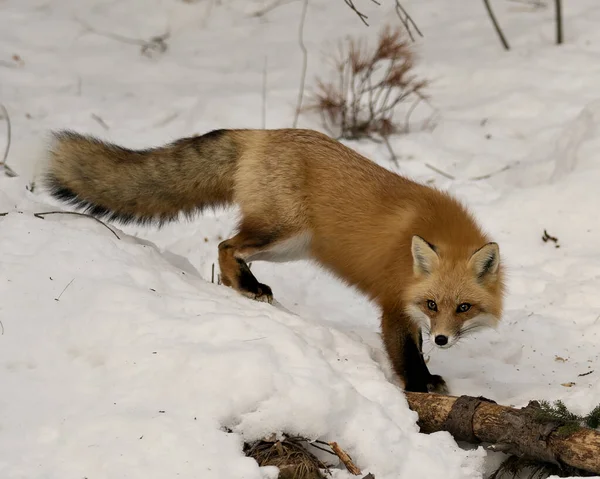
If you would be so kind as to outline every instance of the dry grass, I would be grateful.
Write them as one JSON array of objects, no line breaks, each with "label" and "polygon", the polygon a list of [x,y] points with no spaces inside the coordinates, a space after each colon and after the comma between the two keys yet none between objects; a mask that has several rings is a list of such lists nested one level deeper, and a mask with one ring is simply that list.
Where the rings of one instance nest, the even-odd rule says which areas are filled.
[{"label": "dry grass", "polygon": [[313,454],[304,447],[301,439],[284,436],[281,440],[268,438],[249,444],[245,444],[244,451],[246,455],[255,459],[260,466],[277,466],[280,470],[279,479],[324,479],[326,475],[321,471],[328,471],[328,467]]},{"label": "dry grass", "polygon": [[417,103],[427,97],[424,92],[429,82],[419,79],[413,72],[415,58],[409,43],[399,27],[394,28],[387,26],[381,31],[375,48],[369,48],[363,39],[358,40],[351,37],[340,43],[337,54],[330,56],[333,66],[335,81],[327,82],[317,78],[316,91],[310,96],[304,111],[318,112],[321,116],[324,128],[334,137],[348,139],[373,138],[374,134],[384,138],[392,134],[406,131],[407,123],[400,127],[393,115],[400,104],[411,102],[407,115],[411,113]]}]

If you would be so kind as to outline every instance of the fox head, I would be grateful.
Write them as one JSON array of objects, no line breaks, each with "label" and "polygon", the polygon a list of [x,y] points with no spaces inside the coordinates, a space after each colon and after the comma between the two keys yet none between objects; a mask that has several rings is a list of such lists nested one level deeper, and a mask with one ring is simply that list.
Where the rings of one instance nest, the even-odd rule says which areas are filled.
[{"label": "fox head", "polygon": [[440,348],[449,348],[468,333],[483,327],[495,327],[501,318],[503,287],[500,266],[500,256],[498,243],[492,242],[484,244],[477,249],[456,254],[452,251],[440,250],[419,236],[413,236],[411,248],[413,263],[414,282],[409,289],[405,304],[408,315],[429,334],[433,343]]}]

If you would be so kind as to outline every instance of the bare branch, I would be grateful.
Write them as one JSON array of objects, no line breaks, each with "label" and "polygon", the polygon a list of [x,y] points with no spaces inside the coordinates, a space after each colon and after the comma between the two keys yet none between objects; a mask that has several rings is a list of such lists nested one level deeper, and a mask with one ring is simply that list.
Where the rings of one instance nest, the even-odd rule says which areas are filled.
[{"label": "bare branch", "polygon": [[496,171],[483,175],[469,178],[469,180],[474,181],[482,180],[491,178],[491,177],[508,170],[513,166],[511,165],[507,165],[502,168]]},{"label": "bare branch", "polygon": [[3,104],[0,104],[0,109],[2,110],[2,114],[6,121],[7,137],[5,149],[2,160],[0,164],[4,169],[5,174],[9,177],[14,177],[18,176],[7,163],[7,160],[10,149],[12,136],[12,131],[10,118],[8,112],[6,108]]},{"label": "bare branch", "polygon": [[307,64],[308,53],[305,45],[303,36],[304,32],[304,26],[307,12],[308,4],[308,0],[304,0],[300,23],[299,26],[298,35],[299,45],[303,53],[303,62],[300,85],[296,110],[293,124],[293,128],[296,128],[299,116],[302,106],[304,91],[305,80],[306,76]]},{"label": "bare branch", "polygon": [[164,53],[168,48],[166,41],[170,36],[169,32],[159,35],[151,37],[149,40],[144,40],[136,38],[131,38],[110,32],[105,32],[97,30],[82,20],[77,17],[77,21],[82,24],[85,29],[98,35],[118,41],[122,43],[137,45],[141,46],[141,54],[145,56],[152,57],[153,52]]},{"label": "bare branch", "polygon": [[386,135],[382,136],[384,143],[386,146],[391,156],[392,161],[398,166],[398,159],[387,137]]},{"label": "bare branch", "polygon": [[401,4],[399,0],[396,0],[395,8],[397,15],[407,31],[410,37],[413,42],[415,41],[411,31],[411,25],[419,35],[419,36],[423,37],[424,36],[412,18],[407,12]]},{"label": "bare branch", "polygon": [[[414,29],[420,37],[424,36],[413,19],[402,5],[400,0],[395,0],[395,10],[397,15],[407,32],[411,40],[414,42],[415,40],[411,29]],[[370,26],[367,22],[368,16],[357,9],[353,0],[343,0],[346,4],[359,18],[366,26]],[[377,0],[370,0],[378,6],[382,4]]]},{"label": "bare branch", "polygon": [[487,11],[490,18],[498,36],[505,50],[511,50],[508,43],[499,25],[491,7],[489,0],[483,0]]},{"label": "bare branch", "polygon": [[63,211],[47,211],[49,212],[34,213],[34,216],[43,220],[45,215],[59,214],[74,215],[90,218],[101,224],[105,227],[112,232],[115,237],[120,240],[121,239],[117,233],[105,223],[99,219],[89,214],[79,212]]},{"label": "bare branch", "polygon": [[556,30],[556,44],[563,44],[563,32],[562,9],[562,0],[555,0]]},{"label": "bare branch", "polygon": [[425,163],[425,166],[430,169],[443,176],[451,180],[455,180],[455,177],[447,173],[428,163]]},{"label": "bare branch", "polygon": [[73,278],[65,287],[62,291],[56,299],[55,297],[55,301],[59,301],[62,295],[66,290],[73,282],[75,278]]},{"label": "bare branch", "polygon": [[249,15],[251,17],[261,17],[278,7],[292,3],[297,0],[274,0],[273,2],[258,10],[254,12]]},{"label": "bare branch", "polygon": [[[351,10],[355,12],[362,22],[367,26],[369,26],[366,20],[367,20],[368,16],[359,11],[355,6],[353,1],[351,0],[344,0],[347,6],[348,5],[349,6]],[[380,3],[376,0],[371,0],[374,4],[380,5]]]}]

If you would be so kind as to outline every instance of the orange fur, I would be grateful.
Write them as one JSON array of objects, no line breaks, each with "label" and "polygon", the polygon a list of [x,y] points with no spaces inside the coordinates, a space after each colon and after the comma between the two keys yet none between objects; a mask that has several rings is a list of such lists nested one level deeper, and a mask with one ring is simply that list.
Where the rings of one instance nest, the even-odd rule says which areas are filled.
[{"label": "orange fur", "polygon": [[[382,335],[392,365],[409,390],[445,390],[444,379],[430,374],[422,359],[420,325],[438,335],[459,335],[462,326],[475,318],[484,318],[491,325],[502,315],[503,278],[497,246],[485,235],[465,207],[447,193],[415,182],[387,170],[327,136],[312,130],[283,129],[279,130],[219,130],[148,150],[133,151],[70,132],[57,133],[45,181],[55,197],[85,208],[93,214],[123,221],[162,222],[175,219],[179,212],[191,213],[213,205],[237,203],[242,215],[238,234],[219,245],[219,259],[223,283],[250,297],[272,302],[271,288],[258,282],[247,267],[246,261],[287,261],[303,258],[312,258],[380,305],[382,312]],[[458,313],[455,308],[466,301],[472,305],[469,311]],[[436,301],[437,312],[427,308],[428,300]]]}]

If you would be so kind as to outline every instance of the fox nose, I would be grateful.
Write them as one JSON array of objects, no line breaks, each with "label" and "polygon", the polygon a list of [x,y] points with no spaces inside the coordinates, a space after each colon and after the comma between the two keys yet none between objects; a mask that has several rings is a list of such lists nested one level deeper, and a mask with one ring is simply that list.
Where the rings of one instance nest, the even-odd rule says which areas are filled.
[{"label": "fox nose", "polygon": [[438,335],[436,336],[435,337],[435,343],[440,346],[443,346],[447,344],[448,342],[448,337],[444,335]]}]

